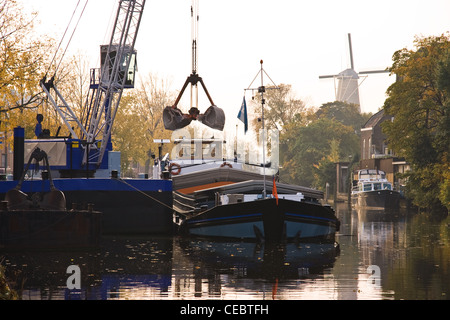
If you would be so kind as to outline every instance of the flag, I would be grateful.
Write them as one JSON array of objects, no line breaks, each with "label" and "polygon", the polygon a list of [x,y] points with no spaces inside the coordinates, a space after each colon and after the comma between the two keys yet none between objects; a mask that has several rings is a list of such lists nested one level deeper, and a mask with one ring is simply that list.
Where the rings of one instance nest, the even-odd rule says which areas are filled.
[{"label": "flag", "polygon": [[275,197],[277,206],[278,206],[278,196],[276,186],[275,176],[274,175],[273,180],[272,195]]},{"label": "flag", "polygon": [[245,96],[244,96],[240,111],[239,112],[237,118],[243,122],[245,127],[245,133],[247,132],[248,128],[248,124],[247,109],[246,105]]}]

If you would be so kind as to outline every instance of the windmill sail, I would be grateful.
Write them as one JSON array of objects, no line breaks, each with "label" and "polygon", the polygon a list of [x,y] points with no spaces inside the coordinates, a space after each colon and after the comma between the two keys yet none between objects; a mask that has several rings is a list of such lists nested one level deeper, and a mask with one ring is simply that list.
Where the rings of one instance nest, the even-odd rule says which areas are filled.
[{"label": "windmill sail", "polygon": [[373,70],[358,72],[355,71],[354,66],[353,54],[351,38],[351,34],[349,32],[348,37],[349,46],[350,64],[351,67],[343,71],[336,75],[325,75],[319,76],[319,79],[323,79],[332,78],[338,83],[336,93],[335,91],[336,101],[340,101],[355,104],[360,106],[359,87],[361,84],[359,80],[360,79],[359,75],[363,75],[381,73],[388,73],[388,70]]}]

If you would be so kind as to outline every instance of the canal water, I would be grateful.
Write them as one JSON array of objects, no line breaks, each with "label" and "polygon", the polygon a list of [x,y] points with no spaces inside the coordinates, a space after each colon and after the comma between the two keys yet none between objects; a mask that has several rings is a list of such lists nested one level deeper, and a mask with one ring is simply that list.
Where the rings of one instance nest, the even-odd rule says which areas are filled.
[{"label": "canal water", "polygon": [[[382,212],[360,212],[348,208],[346,204],[338,204],[335,209],[342,224],[334,244],[300,243],[270,249],[263,245],[224,242],[192,241],[175,237],[103,237],[101,248],[87,251],[29,252],[0,252],[0,263],[4,267],[10,286],[21,300],[251,300],[450,300],[450,217],[432,218],[422,214],[406,213],[386,215]],[[73,271],[72,266],[79,266],[78,271]]]}]

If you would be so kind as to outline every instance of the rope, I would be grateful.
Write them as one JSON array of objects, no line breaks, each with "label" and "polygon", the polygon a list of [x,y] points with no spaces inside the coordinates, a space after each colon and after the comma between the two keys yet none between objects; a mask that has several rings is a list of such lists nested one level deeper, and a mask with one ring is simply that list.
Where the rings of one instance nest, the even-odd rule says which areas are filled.
[{"label": "rope", "polygon": [[[89,0],[87,0],[85,3],[85,4],[79,17],[74,29],[68,42],[62,56],[58,65],[56,69],[55,70],[55,74],[59,68],[60,65],[64,57],[69,45],[76,30],[86,7]],[[77,5],[78,7],[78,4]]]},{"label": "rope", "polygon": [[126,185],[142,194],[148,198],[154,201],[171,210],[179,214],[186,216],[186,214],[179,212],[172,207],[151,196],[139,189],[128,183],[122,179],[116,179]]},{"label": "rope", "polygon": [[[58,52],[64,39],[74,17],[81,0],[78,0],[77,4],[73,12],[68,24],[66,28],[59,44],[52,59],[51,63],[50,63],[46,73],[46,76],[50,70],[51,67],[56,58]],[[86,2],[84,6],[82,11],[70,38],[67,44],[63,54],[56,68],[54,74],[58,70],[64,56],[75,32],[86,7],[89,0],[86,0]]]},{"label": "rope", "polygon": [[46,73],[47,75],[56,57],[57,53],[58,52],[64,38],[67,32],[73,18],[75,14],[77,8],[80,2],[80,0],[79,0],[75,8],[67,26],[59,44],[57,48],[53,58],[52,59],[51,63],[49,64],[49,68],[48,68]]}]

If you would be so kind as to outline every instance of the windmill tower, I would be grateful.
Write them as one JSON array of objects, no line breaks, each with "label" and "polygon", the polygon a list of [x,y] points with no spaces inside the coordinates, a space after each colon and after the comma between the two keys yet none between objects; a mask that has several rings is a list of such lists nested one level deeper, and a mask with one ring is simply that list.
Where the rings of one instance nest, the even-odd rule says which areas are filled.
[{"label": "windmill tower", "polygon": [[360,106],[359,91],[359,86],[363,83],[359,81],[361,74],[365,75],[363,82],[368,74],[381,73],[387,73],[390,71],[384,70],[376,70],[359,72],[355,72],[354,65],[351,39],[351,35],[349,32],[348,37],[349,46],[350,64],[350,68],[346,69],[338,74],[336,75],[327,75],[319,76],[319,79],[333,78],[336,82],[337,79],[337,91],[335,87],[336,101],[340,101],[355,104]]}]

